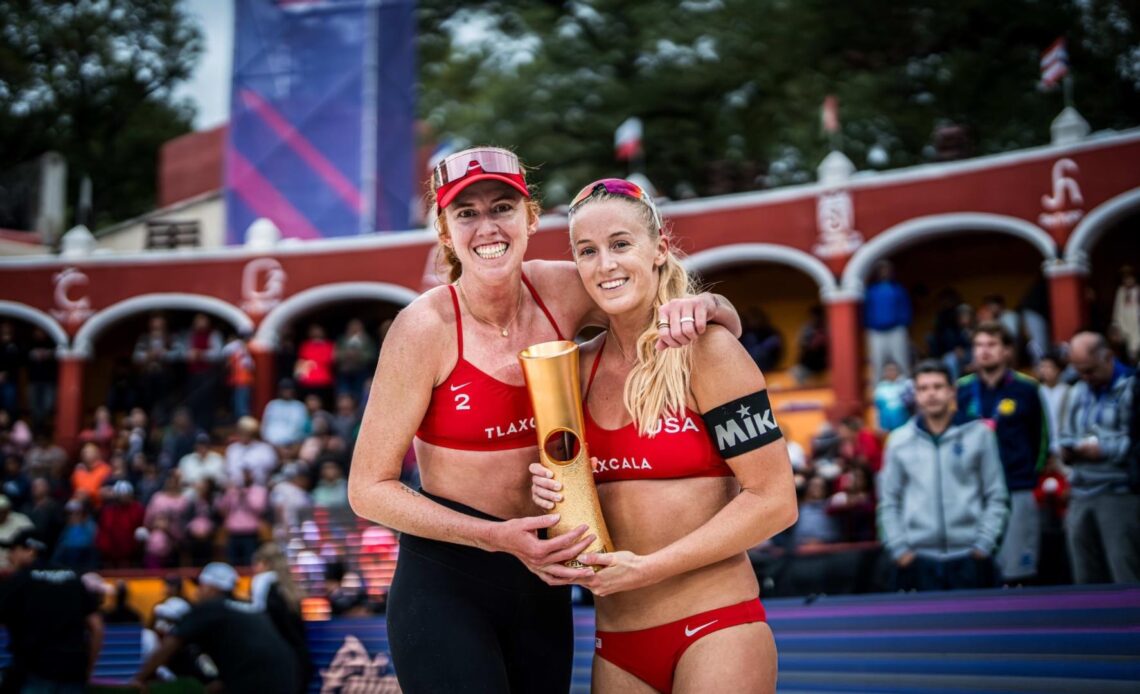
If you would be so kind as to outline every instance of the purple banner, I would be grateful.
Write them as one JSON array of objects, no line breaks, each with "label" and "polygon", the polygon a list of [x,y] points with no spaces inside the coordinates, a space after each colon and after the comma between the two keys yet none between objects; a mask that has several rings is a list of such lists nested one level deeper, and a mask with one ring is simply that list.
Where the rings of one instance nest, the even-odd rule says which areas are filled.
[{"label": "purple banner", "polygon": [[239,0],[235,4],[235,39],[230,123],[226,155],[227,236],[229,243],[242,243],[247,227],[260,216],[272,220],[286,237],[307,239],[350,236],[377,230],[406,230],[414,192],[414,0]]}]

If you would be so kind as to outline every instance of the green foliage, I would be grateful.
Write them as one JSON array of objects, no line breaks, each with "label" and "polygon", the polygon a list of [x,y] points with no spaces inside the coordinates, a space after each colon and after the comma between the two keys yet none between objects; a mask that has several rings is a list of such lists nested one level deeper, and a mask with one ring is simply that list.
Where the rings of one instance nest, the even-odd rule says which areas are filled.
[{"label": "green foliage", "polygon": [[828,93],[840,98],[841,147],[860,169],[876,168],[867,158],[873,147],[887,153],[886,169],[941,158],[932,140],[935,129],[951,123],[966,129],[967,154],[985,154],[1048,143],[1049,124],[1063,106],[1061,93],[1037,91],[1039,54],[1058,36],[1066,35],[1076,80],[1075,103],[1095,129],[1130,127],[1140,121],[1140,7],[1128,0],[962,0],[958,2],[870,0],[647,0],[508,1],[455,2],[420,0],[420,113],[437,135],[512,147],[533,166],[547,204],[563,203],[585,182],[606,175],[626,175],[626,164],[613,160],[613,130],[629,115],[644,120],[647,176],[665,193],[706,195],[808,181],[830,145],[819,128],[820,105]]},{"label": "green foliage", "polygon": [[94,226],[132,217],[154,207],[158,149],[164,141],[189,131],[194,109],[187,103],[172,103],[171,88],[189,77],[201,51],[201,33],[176,0],[78,0],[69,2],[36,0],[0,0],[0,172],[51,150],[60,151],[68,161],[71,204],[80,179],[87,174],[94,182]]}]

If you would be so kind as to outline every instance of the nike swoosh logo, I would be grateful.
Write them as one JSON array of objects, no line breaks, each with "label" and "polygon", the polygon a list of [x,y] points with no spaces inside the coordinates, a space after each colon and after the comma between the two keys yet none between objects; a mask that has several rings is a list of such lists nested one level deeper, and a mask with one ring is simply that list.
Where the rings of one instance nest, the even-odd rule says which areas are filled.
[{"label": "nike swoosh logo", "polygon": [[449,386],[451,392],[457,391],[469,385],[472,382],[467,382],[460,385],[453,385]]},{"label": "nike swoosh logo", "polygon": [[686,637],[692,637],[700,631],[714,624],[720,620],[715,620],[691,629],[686,626],[684,632]]}]

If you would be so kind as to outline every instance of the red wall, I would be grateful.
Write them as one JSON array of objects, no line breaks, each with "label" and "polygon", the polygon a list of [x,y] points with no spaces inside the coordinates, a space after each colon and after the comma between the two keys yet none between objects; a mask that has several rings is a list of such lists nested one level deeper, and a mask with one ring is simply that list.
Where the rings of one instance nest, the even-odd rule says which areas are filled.
[{"label": "red wall", "polygon": [[[1132,135],[1099,145],[1094,141],[1073,149],[1044,149],[1010,157],[933,166],[855,179],[850,186],[855,208],[855,226],[867,238],[914,217],[957,212],[987,212],[1020,218],[1036,224],[1043,195],[1051,193],[1053,162],[1062,157],[1072,158],[1081,168],[1076,177],[1080,185],[1086,214],[1105,201],[1140,185],[1140,136]],[[53,275],[63,267],[75,266],[87,273],[90,308],[96,311],[136,295],[159,292],[183,292],[210,295],[240,307],[242,268],[252,257],[235,248],[233,257],[194,260],[194,254],[138,256],[132,259],[69,262],[63,259],[53,265],[0,264],[0,298],[49,311],[54,307]],[[816,187],[804,187],[802,194],[740,195],[681,204],[671,218],[680,248],[690,253],[728,244],[764,242],[784,245],[810,252],[816,241]],[[361,249],[314,250],[275,254],[287,273],[285,298],[320,284],[349,281],[380,281],[421,290],[426,262],[434,244],[425,240],[407,244]],[[220,185],[220,159],[226,129],[191,134],[168,143],[163,152],[163,200],[167,202]],[[531,239],[529,258],[570,258],[564,225],[543,229]],[[828,264],[838,272],[845,260],[833,259]],[[1060,256],[1065,238],[1057,238]]]}]

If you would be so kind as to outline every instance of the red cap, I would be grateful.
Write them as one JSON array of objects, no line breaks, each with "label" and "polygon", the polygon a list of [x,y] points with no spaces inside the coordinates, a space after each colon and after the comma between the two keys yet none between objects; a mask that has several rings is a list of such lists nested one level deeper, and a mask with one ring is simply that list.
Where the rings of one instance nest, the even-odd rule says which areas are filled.
[{"label": "red cap", "polygon": [[438,208],[441,210],[449,205],[462,190],[474,183],[484,180],[493,180],[501,182],[520,192],[524,197],[529,198],[530,194],[526,184],[525,175],[516,155],[512,152],[498,148],[483,147],[470,149],[451,155],[442,161],[433,172],[433,184],[436,194]]}]

